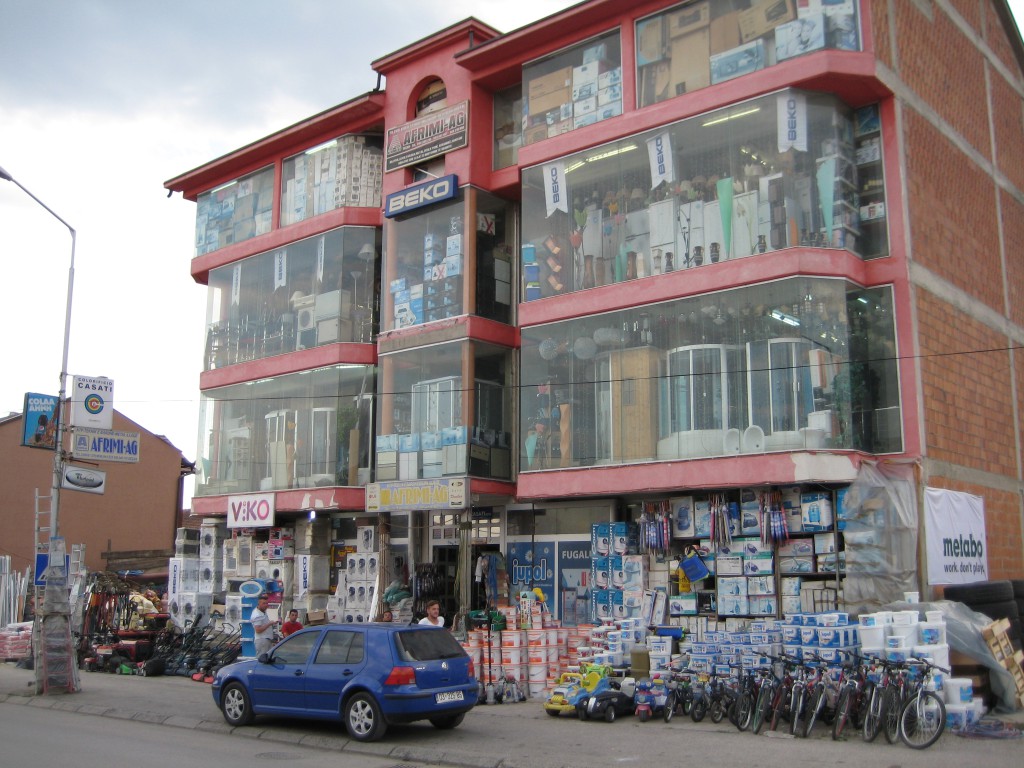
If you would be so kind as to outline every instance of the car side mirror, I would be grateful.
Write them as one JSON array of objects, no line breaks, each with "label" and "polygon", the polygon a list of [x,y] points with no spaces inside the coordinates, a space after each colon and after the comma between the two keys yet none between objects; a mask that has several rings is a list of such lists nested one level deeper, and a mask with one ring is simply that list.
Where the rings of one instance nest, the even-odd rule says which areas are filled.
[{"label": "car side mirror", "polygon": [[264,652],[258,655],[258,662],[262,664],[268,664],[270,661],[270,655],[268,652]]}]

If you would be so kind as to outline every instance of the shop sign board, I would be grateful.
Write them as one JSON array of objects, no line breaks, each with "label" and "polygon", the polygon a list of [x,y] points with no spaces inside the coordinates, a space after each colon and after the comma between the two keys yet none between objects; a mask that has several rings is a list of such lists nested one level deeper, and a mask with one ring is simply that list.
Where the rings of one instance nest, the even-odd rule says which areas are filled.
[{"label": "shop sign board", "polygon": [[57,396],[29,392],[25,394],[23,412],[23,446],[53,450],[55,446],[55,440],[59,415],[57,404]]},{"label": "shop sign board", "polygon": [[989,580],[988,567],[984,499],[972,494],[936,488],[925,488],[925,530],[927,546],[928,584],[933,585],[963,584]]},{"label": "shop sign board", "polygon": [[238,528],[262,528],[275,526],[275,494],[251,494],[228,497],[228,507],[227,524],[229,529]]},{"label": "shop sign board", "polygon": [[556,605],[554,589],[555,584],[556,544],[552,542],[526,542],[509,543],[507,559],[512,593],[515,597],[524,592],[539,588],[547,598],[549,610]]},{"label": "shop sign board", "polygon": [[106,473],[100,470],[75,466],[69,464],[64,466],[61,481],[61,488],[96,494],[104,494],[105,490]]},{"label": "shop sign board", "polygon": [[111,431],[113,422],[114,381],[105,377],[73,376],[71,423],[72,427],[89,427]]},{"label": "shop sign board", "polygon": [[458,192],[458,181],[456,175],[452,174],[408,187],[400,191],[387,196],[384,210],[385,216],[390,218],[410,211],[454,198]]},{"label": "shop sign board", "polygon": [[72,453],[76,460],[108,461],[122,463],[137,463],[139,459],[140,433],[84,428],[75,428]]},{"label": "shop sign board", "polygon": [[366,486],[366,511],[371,512],[389,512],[434,509],[461,509],[466,507],[466,477],[372,483]]},{"label": "shop sign board", "polygon": [[468,145],[469,100],[457,104],[413,120],[388,131],[387,136],[385,172],[416,164],[464,147]]}]

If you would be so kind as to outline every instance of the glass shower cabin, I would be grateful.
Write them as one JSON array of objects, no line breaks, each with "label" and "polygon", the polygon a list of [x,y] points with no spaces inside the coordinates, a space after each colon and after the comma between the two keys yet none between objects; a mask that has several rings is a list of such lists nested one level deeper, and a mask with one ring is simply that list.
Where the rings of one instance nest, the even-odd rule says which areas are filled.
[{"label": "glass shower cabin", "polygon": [[798,338],[776,338],[747,343],[748,396],[750,425],[744,434],[744,443],[750,446],[747,450],[757,451],[756,442],[762,440],[761,450],[792,450],[806,447],[808,416],[814,409],[809,354],[813,345],[809,340]]},{"label": "glass shower cabin", "polygon": [[730,345],[702,344],[685,346],[670,350],[666,355],[666,375],[661,384],[659,437],[657,453],[660,460],[717,456],[739,452],[741,436],[747,424],[747,401],[743,347]]}]

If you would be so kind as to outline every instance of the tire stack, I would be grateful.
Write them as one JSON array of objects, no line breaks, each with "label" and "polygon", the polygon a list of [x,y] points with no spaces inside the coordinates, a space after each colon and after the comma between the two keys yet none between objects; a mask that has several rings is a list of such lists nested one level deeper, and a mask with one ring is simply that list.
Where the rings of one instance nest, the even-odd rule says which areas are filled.
[{"label": "tire stack", "polygon": [[1021,617],[1024,613],[1024,579],[1020,580],[1000,580],[948,586],[944,588],[944,597],[949,600],[961,602],[973,610],[995,620],[1006,617],[1010,623],[1009,636],[1016,650],[1022,649],[1022,624]]}]

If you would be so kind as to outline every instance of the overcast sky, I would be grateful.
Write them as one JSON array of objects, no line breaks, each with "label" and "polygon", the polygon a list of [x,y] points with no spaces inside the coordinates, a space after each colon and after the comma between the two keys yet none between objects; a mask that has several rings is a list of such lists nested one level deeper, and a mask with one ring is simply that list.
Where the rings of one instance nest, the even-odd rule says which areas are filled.
[{"label": "overcast sky", "polygon": [[[566,0],[451,0],[445,2],[302,0],[281,3],[262,0],[0,0],[0,165],[78,232],[68,374],[114,378],[116,409],[151,432],[164,435],[190,459],[197,459],[198,379],[202,364],[206,291],[190,279],[195,207],[176,194],[168,200],[162,182],[255,140],[372,89],[377,81],[369,63],[471,15],[505,33],[576,3]],[[58,393],[71,239],[66,229],[11,183],[0,181],[0,245],[4,364],[0,377],[0,416],[21,410],[24,392]],[[1020,19],[1024,0],[1010,2]]]},{"label": "overcast sky", "polygon": [[[111,377],[115,383],[115,408],[147,430],[164,435],[191,460],[197,458],[198,383],[202,362],[206,291],[190,279],[196,205],[176,194],[168,200],[162,182],[248,143],[375,88],[377,78],[369,63],[471,15],[505,33],[574,4],[565,0],[449,0],[445,2],[300,0],[285,3],[260,0],[177,0],[173,3],[138,0],[0,0],[0,165],[78,232],[68,374]],[[71,239],[68,230],[11,183],[0,181],[0,240],[4,363],[0,378],[0,416],[22,409],[24,392],[58,393]]]}]

